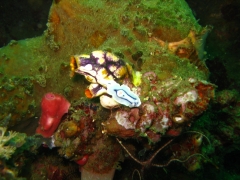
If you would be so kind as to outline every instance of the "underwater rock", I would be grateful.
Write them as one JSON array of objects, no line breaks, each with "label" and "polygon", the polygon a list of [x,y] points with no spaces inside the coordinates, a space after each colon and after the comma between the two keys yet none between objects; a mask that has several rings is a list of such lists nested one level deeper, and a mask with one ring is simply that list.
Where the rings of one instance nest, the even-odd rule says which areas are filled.
[{"label": "underwater rock", "polygon": [[[47,27],[43,35],[38,37],[21,40],[7,46],[0,48],[0,79],[1,83],[4,78],[11,79],[15,76],[20,78],[27,77],[27,78],[40,76],[39,83],[32,78],[31,82],[33,85],[30,92],[28,85],[19,86],[15,86],[15,90],[7,93],[4,88],[0,87],[0,92],[5,98],[1,99],[0,107],[4,107],[4,114],[2,111],[0,120],[7,114],[12,113],[12,119],[9,125],[15,125],[23,120],[33,117],[39,111],[41,98],[46,92],[56,92],[64,94],[63,90],[67,87],[73,87],[68,98],[70,100],[75,100],[84,95],[84,91],[82,91],[82,86],[85,86],[83,79],[77,77],[72,81],[69,80],[69,74],[68,70],[64,69],[59,72],[59,66],[62,64],[68,64],[70,54],[89,53],[97,49],[108,51],[112,53],[116,53],[121,54],[122,58],[137,66],[140,61],[141,67],[148,66],[146,62],[150,62],[155,59],[164,60],[166,56],[157,58],[151,55],[159,51],[159,46],[156,41],[151,40],[150,36],[169,42],[179,41],[187,36],[191,29],[198,34],[202,29],[193,15],[191,10],[188,6],[185,1],[166,1],[160,2],[156,0],[150,2],[146,1],[136,1],[132,2],[126,1],[113,1],[95,0],[87,2],[81,2],[74,0],[62,0],[53,2],[49,13]],[[27,96],[22,96],[24,89],[31,93],[31,97]],[[35,108],[28,111],[28,107],[33,105]],[[172,67],[170,62],[165,71]],[[135,54],[140,51],[140,56]],[[13,111],[14,108],[17,107],[17,111]],[[18,97],[13,99],[8,97]],[[44,83],[47,78],[47,84]]]},{"label": "underwater rock", "polygon": [[104,129],[103,133],[123,138],[140,136],[147,137],[149,141],[155,143],[161,139],[156,137],[161,137],[165,135],[179,135],[183,129],[191,124],[195,117],[199,115],[207,109],[210,100],[214,98],[214,94],[215,85],[202,80],[197,80],[193,78],[185,79],[175,77],[164,81],[159,80],[154,72],[147,72],[139,88],[139,96],[143,104],[137,108],[139,112],[135,112],[133,118],[133,109],[124,108],[124,110],[120,108],[113,112],[109,119],[102,123]]},{"label": "underwater rock", "polygon": [[[196,65],[184,57],[180,57],[176,55],[168,57],[167,62],[162,60],[166,65],[176,66],[176,69],[162,69],[162,64],[155,63],[150,65],[148,61],[144,63],[149,66],[142,67],[142,71],[152,70],[143,74],[135,72],[130,65],[109,52],[101,51],[94,51],[89,55],[74,56],[70,63],[72,71],[84,75],[87,80],[93,84],[89,86],[88,91],[91,97],[101,96],[100,101],[102,106],[110,109],[118,107],[116,103],[110,103],[111,100],[125,106],[134,107],[138,109],[136,116],[138,118],[130,117],[131,109],[127,108],[123,109],[119,108],[114,112],[109,119],[102,123],[104,130],[101,132],[123,138],[140,136],[147,137],[149,141],[155,143],[160,141],[160,137],[166,133],[169,135],[179,135],[186,125],[189,126],[193,118],[205,111],[210,100],[214,98],[214,93],[215,85],[206,81],[208,74],[200,68],[198,71]],[[194,51],[197,51],[197,47],[193,45],[189,42]],[[186,39],[178,44],[189,45],[184,42],[189,40]],[[161,58],[162,55],[155,55],[155,58]],[[121,86],[116,82],[121,79]],[[162,72],[168,76],[161,77]],[[119,95],[117,91],[123,91]],[[195,60],[203,63],[200,59]],[[139,83],[135,85],[136,79]],[[163,71],[158,73],[161,68]],[[196,41],[191,38],[191,41]],[[114,65],[115,62],[118,66]],[[137,94],[133,93],[134,90]],[[85,95],[88,97],[88,93]],[[141,74],[138,76],[134,75]]]},{"label": "underwater rock", "polygon": [[[209,139],[204,139],[207,137],[205,137],[201,134],[196,133],[196,134],[193,133],[192,135],[191,133],[186,136],[184,140],[180,140],[180,141],[171,145],[170,148],[173,153],[173,158],[178,159],[184,159],[189,158],[187,161],[183,162],[183,164],[188,170],[189,171],[193,172],[194,171],[201,168],[202,164],[201,158],[204,158],[200,156],[199,157],[201,150],[201,146],[203,142],[204,141],[208,141],[207,143],[211,143],[207,140]],[[194,155],[194,154],[198,154],[199,155]],[[191,154],[191,158],[190,156]]]},{"label": "underwater rock", "polygon": [[[201,35],[205,38],[208,33],[203,33],[205,29],[198,24],[186,2],[177,0],[165,1],[154,0],[150,1],[126,1],[122,0],[116,1],[95,0],[89,1],[62,0],[53,2],[50,11],[46,30],[42,36],[26,40],[19,41],[13,45],[9,45],[0,49],[1,80],[15,76],[20,77],[40,77],[40,81],[33,82],[31,97],[38,105],[41,98],[45,92],[67,93],[69,101],[75,102],[85,95],[92,98],[100,96],[100,103],[111,110],[101,108],[98,100],[84,100],[71,108],[59,125],[62,115],[67,112],[70,103],[66,102],[65,111],[60,108],[61,114],[49,114],[41,119],[37,132],[46,137],[53,136],[59,155],[69,160],[82,164],[81,168],[93,174],[103,174],[111,172],[121,158],[122,150],[115,138],[136,138],[141,144],[146,138],[152,147],[161,140],[163,136],[177,136],[194,121],[196,117],[206,110],[208,105],[214,94],[214,85],[208,82],[208,71],[205,67],[205,62],[201,60],[204,43],[195,42],[194,36],[188,37],[189,34]],[[72,54],[91,54],[83,57],[78,56],[71,58],[71,70],[78,71],[92,84],[84,91],[87,84],[82,76],[76,75],[70,79],[69,72],[63,64],[67,64]],[[170,45],[178,44],[177,42],[188,42],[186,50],[182,46],[173,53],[158,43],[156,39],[171,43]],[[5,86],[9,91],[1,87],[1,93],[13,96],[19,93],[13,90],[13,86]],[[117,98],[127,96],[128,103],[123,103]],[[3,112],[9,114],[15,105]],[[193,60],[186,54],[193,52]],[[5,104],[11,104],[7,97]],[[55,103],[50,112],[55,111]],[[20,122],[26,118],[21,116]],[[135,67],[140,70],[137,74]],[[58,119],[53,123],[54,118]],[[121,88],[116,90],[115,87]]]},{"label": "underwater rock", "polygon": [[[86,172],[99,177],[111,174],[112,179],[114,172],[117,167],[118,163],[122,158],[122,150],[119,144],[111,137],[106,137],[101,133],[101,129],[96,127],[102,126],[97,122],[102,120],[97,116],[99,112],[97,107],[93,104],[88,104],[80,100],[74,103],[70,109],[68,114],[61,122],[53,136],[54,140],[54,145],[58,147],[58,151],[59,155],[71,161],[75,162],[79,165],[79,169],[82,173],[82,178],[85,179]],[[96,116],[98,118],[99,119],[95,120]],[[105,118],[102,115],[101,118]]]},{"label": "underwater rock", "polygon": [[50,153],[48,154],[43,154],[39,155],[35,161],[31,163],[31,167],[30,169],[31,171],[29,180],[37,180],[35,179],[41,180],[45,180],[46,178],[50,180],[54,180],[59,179],[59,180],[64,179],[80,179],[81,176],[79,170],[78,166],[75,163],[71,162],[64,161],[64,159],[58,157],[57,154]]}]

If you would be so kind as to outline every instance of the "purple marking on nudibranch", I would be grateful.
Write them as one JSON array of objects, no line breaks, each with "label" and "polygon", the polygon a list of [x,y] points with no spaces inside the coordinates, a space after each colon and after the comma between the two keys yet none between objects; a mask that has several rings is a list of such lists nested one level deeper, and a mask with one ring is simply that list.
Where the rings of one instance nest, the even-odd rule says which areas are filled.
[{"label": "purple marking on nudibranch", "polygon": [[94,95],[101,91],[103,88],[106,89],[104,87],[99,84],[97,86],[91,89],[91,91]]},{"label": "purple marking on nudibranch", "polygon": [[80,66],[86,66],[87,64],[91,64],[93,63],[88,63],[92,60],[89,58],[83,57],[79,57]]},{"label": "purple marking on nudibranch", "polygon": [[84,75],[87,80],[93,83],[98,83],[105,87],[106,87],[106,82],[110,80],[112,80],[116,81],[116,80],[124,77],[128,72],[126,64],[123,60],[112,54],[108,52],[100,51],[94,51],[89,55],[85,55],[75,56],[78,65],[79,67],[74,71],[77,73]]}]

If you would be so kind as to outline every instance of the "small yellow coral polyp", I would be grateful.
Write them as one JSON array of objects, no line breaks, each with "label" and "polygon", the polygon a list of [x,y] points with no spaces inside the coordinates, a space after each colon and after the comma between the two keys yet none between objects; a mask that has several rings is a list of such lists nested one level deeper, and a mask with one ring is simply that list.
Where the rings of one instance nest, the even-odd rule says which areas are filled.
[{"label": "small yellow coral polyp", "polygon": [[132,78],[132,82],[134,86],[140,86],[142,81],[141,79],[142,77],[142,73],[139,71],[135,71],[132,67],[132,66],[127,63],[126,64],[127,69],[129,73],[130,75],[131,73]]},{"label": "small yellow coral polyp", "polygon": [[137,71],[135,72],[133,72],[132,75],[132,80],[133,78],[132,82],[134,85],[135,86],[140,86],[141,84],[141,79],[142,75],[141,72]]}]

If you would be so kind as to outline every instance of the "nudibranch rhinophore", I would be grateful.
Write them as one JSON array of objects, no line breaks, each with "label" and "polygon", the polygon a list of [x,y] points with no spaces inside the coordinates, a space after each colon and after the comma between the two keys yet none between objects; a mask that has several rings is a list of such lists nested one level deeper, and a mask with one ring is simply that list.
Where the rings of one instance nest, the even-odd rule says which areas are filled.
[{"label": "nudibranch rhinophore", "polygon": [[133,107],[137,107],[141,105],[141,101],[137,94],[134,93],[129,87],[125,85],[121,85],[115,81],[121,80],[130,76],[134,77],[133,80],[133,85],[135,81],[139,85],[141,81],[141,74],[139,71],[138,73],[134,72],[131,66],[127,63],[113,54],[109,52],[102,51],[98,51],[94,51],[89,55],[84,54],[82,55],[75,55],[71,57],[70,67],[73,72],[78,73],[85,76],[86,79],[91,83],[85,91],[85,95],[89,98],[98,97],[96,96],[101,96],[100,101],[102,106],[109,109],[114,108],[122,104],[126,106]]}]

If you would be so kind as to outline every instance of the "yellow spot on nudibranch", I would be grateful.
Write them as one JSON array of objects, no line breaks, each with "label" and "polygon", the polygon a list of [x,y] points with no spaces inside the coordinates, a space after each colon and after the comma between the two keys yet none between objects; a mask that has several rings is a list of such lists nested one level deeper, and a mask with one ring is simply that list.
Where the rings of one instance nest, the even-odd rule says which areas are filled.
[{"label": "yellow spot on nudibranch", "polygon": [[113,72],[117,69],[117,67],[113,65],[112,64],[109,68],[110,71]]},{"label": "yellow spot on nudibranch", "polygon": [[107,70],[105,68],[102,72],[102,74],[107,76],[108,74]]},{"label": "yellow spot on nudibranch", "polygon": [[74,56],[71,56],[70,61],[70,65],[71,71],[75,71],[77,69],[77,65],[76,60]]},{"label": "yellow spot on nudibranch", "polygon": [[105,59],[103,58],[99,58],[98,60],[98,64],[102,64],[101,65],[105,63]]},{"label": "yellow spot on nudibranch", "polygon": [[109,75],[108,74],[108,73],[106,69],[105,68],[101,68],[103,69],[98,70],[97,75],[102,76],[104,78]]},{"label": "yellow spot on nudibranch", "polygon": [[125,66],[123,66],[119,68],[114,72],[114,74],[117,78],[121,78],[127,74],[127,70]]},{"label": "yellow spot on nudibranch", "polygon": [[70,77],[72,78],[74,75],[76,69],[78,68],[76,60],[74,56],[71,56],[70,61],[70,70],[71,68]]},{"label": "yellow spot on nudibranch", "polygon": [[95,78],[91,77],[93,76],[85,75],[86,80],[93,83],[97,83],[96,82]]},{"label": "yellow spot on nudibranch", "polygon": [[86,54],[82,54],[78,57],[81,58],[90,58],[90,56]]},{"label": "yellow spot on nudibranch", "polygon": [[103,58],[104,57],[103,54],[104,56],[104,51],[99,50],[97,51],[93,51],[92,54],[94,57]]},{"label": "yellow spot on nudibranch", "polygon": [[113,59],[111,60],[115,62],[119,61],[119,58],[113,54],[108,52],[107,51],[106,55],[109,59]]}]

